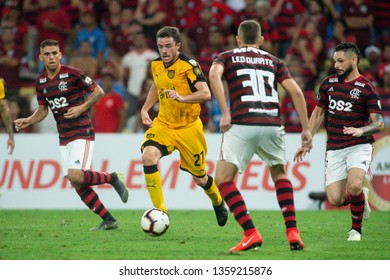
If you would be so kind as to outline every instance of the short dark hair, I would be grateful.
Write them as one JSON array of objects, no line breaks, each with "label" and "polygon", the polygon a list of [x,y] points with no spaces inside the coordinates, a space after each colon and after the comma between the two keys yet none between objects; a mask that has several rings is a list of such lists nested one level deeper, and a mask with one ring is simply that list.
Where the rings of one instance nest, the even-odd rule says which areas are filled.
[{"label": "short dark hair", "polygon": [[258,43],[261,36],[261,29],[260,25],[257,21],[253,20],[246,20],[240,23],[237,34],[240,37],[244,44],[256,44]]},{"label": "short dark hair", "polygon": [[57,40],[51,39],[47,39],[43,41],[42,41],[40,45],[40,49],[42,49],[48,46],[59,46],[59,44]]},{"label": "short dark hair", "polygon": [[360,56],[361,56],[359,48],[353,43],[349,42],[344,42],[346,43],[342,43],[336,46],[335,51],[336,52],[340,51],[344,51],[345,53],[354,54],[357,56],[357,63],[361,62],[360,61]]},{"label": "short dark hair", "polygon": [[181,41],[180,36],[180,32],[178,28],[173,26],[166,26],[157,31],[156,38],[165,38],[172,37],[176,43],[180,43]]}]

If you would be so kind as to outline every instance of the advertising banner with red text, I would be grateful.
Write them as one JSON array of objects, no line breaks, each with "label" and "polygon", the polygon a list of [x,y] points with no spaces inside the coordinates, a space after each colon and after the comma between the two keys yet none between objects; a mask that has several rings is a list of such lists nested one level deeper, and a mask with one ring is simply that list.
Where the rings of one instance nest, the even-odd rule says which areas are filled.
[{"label": "advertising banner with red text", "polygon": [[[16,134],[16,147],[12,156],[8,155],[6,149],[6,134],[0,134],[0,209],[87,209],[61,172],[58,138],[57,134]],[[111,209],[144,209],[152,207],[144,182],[143,169],[140,148],[143,138],[143,134],[97,134],[93,156],[93,169],[97,171],[113,172],[118,170],[124,174],[126,184],[130,190],[130,200],[124,205],[117,194],[110,185],[100,185],[94,187],[104,204]],[[296,150],[300,145],[300,134],[286,134],[286,146],[287,172],[293,184],[297,210],[317,209],[318,204],[307,197],[310,192],[324,191],[324,178],[325,134],[319,134],[315,136],[313,149],[303,162],[293,163],[293,156]],[[211,209],[211,203],[201,188],[194,184],[190,175],[179,169],[179,155],[176,150],[172,155],[162,158],[159,164],[159,169],[163,182],[163,188],[166,204],[169,209]],[[249,209],[270,210],[279,209],[273,184],[268,169],[263,161],[255,155],[251,162],[243,173],[237,177],[236,183],[246,200]],[[221,138],[221,134],[206,134],[208,146],[207,165],[208,173],[213,176],[217,162]]]}]

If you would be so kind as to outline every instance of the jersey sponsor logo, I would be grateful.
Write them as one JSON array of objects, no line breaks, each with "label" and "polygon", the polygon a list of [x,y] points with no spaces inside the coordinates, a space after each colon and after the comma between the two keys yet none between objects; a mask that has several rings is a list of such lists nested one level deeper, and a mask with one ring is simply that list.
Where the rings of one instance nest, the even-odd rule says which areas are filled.
[{"label": "jersey sponsor logo", "polygon": [[357,80],[354,84],[354,85],[362,87],[365,87],[365,84],[358,81]]},{"label": "jersey sponsor logo", "polygon": [[146,135],[146,138],[154,138],[155,136],[155,134],[149,133]]},{"label": "jersey sponsor logo", "polygon": [[331,98],[331,96],[329,96],[329,106],[328,104],[329,110],[330,108],[329,112],[333,114],[336,114],[332,111],[330,111],[331,110],[343,111],[347,112],[351,112],[352,110],[353,104],[350,102],[346,102],[343,100],[337,100],[337,101]]},{"label": "jersey sponsor logo", "polygon": [[48,80],[45,78],[41,78],[39,81],[39,83],[44,83]]},{"label": "jersey sponsor logo", "polygon": [[190,59],[189,62],[191,65],[196,66],[199,64],[193,59]]},{"label": "jersey sponsor logo", "polygon": [[334,91],[334,88],[332,87],[330,88],[329,88],[328,92],[333,91]]},{"label": "jersey sponsor logo", "polygon": [[173,79],[175,75],[175,71],[173,70],[168,70],[167,76],[169,77],[167,78]]},{"label": "jersey sponsor logo", "polygon": [[159,99],[163,100],[161,99],[167,99],[168,97],[168,93],[163,89],[162,88],[159,92]]},{"label": "jersey sponsor logo", "polygon": [[272,109],[256,108],[249,108],[249,112],[252,113],[262,113],[267,114],[273,116],[277,116],[278,114],[278,109]]},{"label": "jersey sponsor logo", "polygon": [[67,89],[67,82],[61,81],[58,86],[58,89],[62,92],[66,91]]},{"label": "jersey sponsor logo", "polygon": [[47,90],[45,88],[43,91],[43,94],[46,94],[47,92]]},{"label": "jersey sponsor logo", "polygon": [[329,81],[329,83],[334,83],[338,82],[338,78],[330,78]]},{"label": "jersey sponsor logo", "polygon": [[68,103],[66,98],[62,96],[62,97],[55,98],[51,100],[50,101],[47,97],[46,99],[49,104],[52,111],[56,113],[58,112],[57,109],[62,108],[69,106],[69,103]]},{"label": "jersey sponsor logo", "polygon": [[359,98],[361,91],[359,89],[355,88],[350,91],[351,98],[355,99],[359,99]]},{"label": "jersey sponsor logo", "polygon": [[69,74],[67,73],[63,73],[65,74],[60,74],[59,79],[68,78],[69,76]]}]

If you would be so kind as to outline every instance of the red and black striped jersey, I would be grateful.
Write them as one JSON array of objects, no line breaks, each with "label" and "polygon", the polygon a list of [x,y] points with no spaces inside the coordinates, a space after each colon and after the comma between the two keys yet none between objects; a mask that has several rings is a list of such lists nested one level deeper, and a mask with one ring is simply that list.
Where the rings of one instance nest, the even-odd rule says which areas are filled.
[{"label": "red and black striped jersey", "polygon": [[243,47],[237,48],[221,53],[215,57],[214,63],[221,63],[224,67],[224,71],[223,75],[228,84],[231,116],[231,124],[252,125],[281,126],[280,113],[280,102],[277,90],[277,83],[291,77],[288,69],[283,61],[264,51],[253,47]]},{"label": "red and black striped jersey", "polygon": [[325,78],[320,85],[319,92],[317,99],[317,105],[325,110],[325,126],[327,133],[327,150],[335,150],[353,146],[358,144],[371,143],[375,141],[371,135],[358,137],[343,134],[343,127],[361,127],[369,125],[369,115],[372,113],[381,113],[381,108],[378,94],[370,81],[365,76],[361,75],[355,80],[348,82],[339,81],[338,76],[334,74]]},{"label": "red and black striped jersey", "polygon": [[77,106],[84,103],[88,93],[93,91],[97,84],[84,73],[80,70],[66,65],[61,65],[59,73],[54,78],[50,79],[45,72],[38,77],[35,82],[38,103],[41,105],[47,105],[51,110],[57,123],[57,127],[59,134],[60,145],[65,145],[70,142],[79,139],[94,140],[95,135],[89,111],[85,111],[78,117],[74,119],[66,119],[63,115],[67,112],[69,108]]}]

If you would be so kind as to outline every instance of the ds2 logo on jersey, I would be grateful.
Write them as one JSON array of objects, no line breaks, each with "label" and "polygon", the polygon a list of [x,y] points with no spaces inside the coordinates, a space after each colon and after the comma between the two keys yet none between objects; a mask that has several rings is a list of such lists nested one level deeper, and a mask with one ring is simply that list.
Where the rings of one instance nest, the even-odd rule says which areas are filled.
[{"label": "ds2 logo on jersey", "polygon": [[53,110],[66,107],[69,106],[69,103],[68,103],[66,98],[65,97],[61,97],[59,98],[55,98],[51,100],[50,101],[47,97],[46,99],[49,104],[51,109]]},{"label": "ds2 logo on jersey", "polygon": [[328,107],[332,110],[343,111],[348,112],[352,111],[352,106],[353,106],[351,102],[346,102],[343,100],[337,100],[337,101],[331,98],[331,96],[329,96],[329,105]]}]

